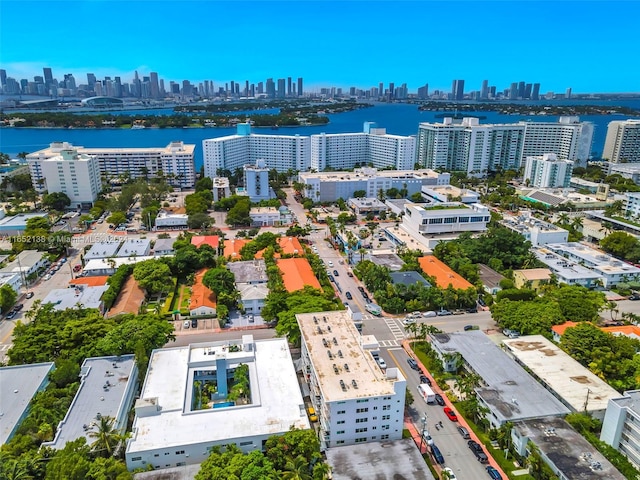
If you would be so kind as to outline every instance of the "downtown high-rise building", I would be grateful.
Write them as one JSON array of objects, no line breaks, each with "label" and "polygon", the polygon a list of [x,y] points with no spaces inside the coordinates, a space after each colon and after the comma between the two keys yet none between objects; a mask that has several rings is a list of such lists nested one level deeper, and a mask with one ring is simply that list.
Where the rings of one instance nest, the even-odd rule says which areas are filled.
[{"label": "downtown high-rise building", "polygon": [[464,96],[464,80],[454,80],[452,84],[452,89],[451,96],[452,100],[463,100]]},{"label": "downtown high-rise building", "polygon": [[274,81],[271,77],[266,80],[266,93],[268,98],[275,98],[276,94],[276,90]]},{"label": "downtown high-rise building", "polygon": [[635,163],[640,162],[640,120],[636,119],[630,119],[626,120],[609,122],[607,132],[602,158],[613,163]]},{"label": "downtown high-rise building", "polygon": [[156,72],[151,72],[150,75],[150,97],[153,99],[159,99],[160,97],[160,91],[158,77],[158,73]]},{"label": "downtown high-rise building", "polygon": [[302,77],[298,77],[297,82],[297,96],[301,97],[302,95],[303,97],[303,79]]},{"label": "downtown high-rise building", "polygon": [[285,98],[286,96],[285,84],[285,80],[283,77],[282,79],[278,79],[277,88],[277,98]]},{"label": "downtown high-rise building", "polygon": [[488,80],[483,80],[481,89],[480,94],[480,98],[483,99],[488,99],[489,91]]}]

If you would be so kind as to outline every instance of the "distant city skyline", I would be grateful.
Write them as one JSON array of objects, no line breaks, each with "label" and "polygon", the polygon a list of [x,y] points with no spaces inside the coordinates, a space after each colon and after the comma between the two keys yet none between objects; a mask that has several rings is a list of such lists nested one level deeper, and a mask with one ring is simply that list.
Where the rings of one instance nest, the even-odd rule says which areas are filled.
[{"label": "distant city skyline", "polygon": [[196,85],[208,79],[219,85],[235,80],[243,85],[246,80],[255,83],[270,78],[304,77],[306,90],[313,91],[326,87],[369,89],[383,83],[407,84],[410,93],[429,83],[429,90],[451,91],[451,81],[464,78],[464,91],[481,91],[484,79],[500,91],[519,81],[541,83],[540,95],[548,91],[563,92],[570,87],[573,93],[640,92],[640,67],[634,56],[636,22],[640,15],[640,1],[490,2],[450,1],[445,2],[333,1],[181,2],[179,12],[173,3],[159,0],[140,1],[28,1],[3,0],[0,6],[0,67],[17,80],[43,75],[42,67],[51,67],[58,80],[70,73],[85,83],[88,71],[98,78],[118,76],[129,83],[137,70],[141,77],[156,71],[167,82],[188,80]]}]

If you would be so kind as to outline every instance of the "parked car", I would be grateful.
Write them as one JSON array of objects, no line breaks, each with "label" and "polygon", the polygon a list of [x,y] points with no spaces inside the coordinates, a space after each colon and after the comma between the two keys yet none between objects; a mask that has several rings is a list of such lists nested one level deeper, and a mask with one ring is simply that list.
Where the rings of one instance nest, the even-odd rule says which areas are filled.
[{"label": "parked car", "polygon": [[312,407],[308,407],[307,410],[309,416],[309,420],[312,422],[317,422],[318,420],[318,418],[314,408]]},{"label": "parked car", "polygon": [[430,447],[432,456],[439,465],[443,465],[445,462],[444,458],[441,452],[438,447],[434,444],[433,443]]},{"label": "parked car", "polygon": [[51,279],[51,274],[46,274],[43,278],[43,280],[47,281]]},{"label": "parked car", "polygon": [[384,359],[380,357],[378,357],[377,362],[381,369],[386,369],[387,367],[387,365]]},{"label": "parked car", "polygon": [[435,396],[435,400],[438,405],[443,406],[445,405],[445,402],[441,394],[436,393]]},{"label": "parked car", "polygon": [[197,328],[198,324],[198,320],[194,318],[195,319],[191,319],[191,328]]},{"label": "parked car", "polygon": [[491,466],[487,466],[486,468],[487,472],[491,478],[493,480],[502,480],[502,478],[500,474],[495,468]]},{"label": "parked car", "polygon": [[411,369],[416,370],[420,369],[416,361],[412,358],[408,358],[407,361],[407,362]]},{"label": "parked car", "polygon": [[446,478],[450,480],[457,480],[457,478],[454,473],[452,469],[448,467],[446,467],[442,469],[443,474],[444,473],[447,472],[447,475],[442,478]]},{"label": "parked car", "polygon": [[450,419],[448,420],[454,421],[454,422],[458,420],[457,417],[456,413],[449,407],[444,407],[444,410],[443,408],[445,415]]},{"label": "parked car", "polygon": [[15,311],[10,311],[6,316],[5,318],[10,320],[11,319],[15,317],[16,313]]},{"label": "parked car", "polygon": [[357,288],[361,293],[365,291],[364,287],[360,286],[357,287]]},{"label": "parked car", "polygon": [[477,313],[477,307],[471,307],[466,310],[467,313],[471,313],[472,314]]},{"label": "parked car", "polygon": [[482,448],[482,446],[477,442],[473,440],[468,440],[467,444],[468,446],[474,453],[479,451],[483,451]]},{"label": "parked car", "polygon": [[31,291],[26,294],[26,298],[29,299],[33,297],[34,296],[34,292]]},{"label": "parked car", "polygon": [[443,309],[436,312],[436,315],[439,316],[447,316],[452,315],[452,312]]},{"label": "parked car", "polygon": [[330,281],[331,282],[335,282],[335,279],[333,275],[329,274],[328,277],[328,278]]},{"label": "parked car", "polygon": [[78,264],[73,267],[73,272],[77,272],[76,273],[82,270],[82,265],[80,264]]},{"label": "parked car", "polygon": [[345,294],[345,295],[348,300],[352,300],[352,295],[348,290]]},{"label": "parked car", "polygon": [[333,270],[334,277],[335,275],[336,277],[339,276],[339,272],[337,270]]},{"label": "parked car", "polygon": [[186,329],[190,328],[190,322],[187,320],[183,322],[183,328]]},{"label": "parked car", "polygon": [[362,294],[363,298],[368,301],[369,299],[369,297],[367,293],[363,291]]},{"label": "parked car", "polygon": [[406,326],[411,324],[415,324],[416,322],[417,321],[413,318],[410,318],[408,317],[404,319],[403,324]]},{"label": "parked car", "polygon": [[425,430],[422,435],[422,438],[426,445],[430,446],[434,444],[434,442],[431,436],[428,431]]},{"label": "parked car", "polygon": [[463,426],[458,426],[457,429],[458,431],[464,439],[470,439],[470,434],[468,430]]},{"label": "parked car", "polygon": [[420,383],[422,384],[426,384],[430,386],[431,386],[431,382],[429,378],[426,375],[422,374],[420,376]]},{"label": "parked car", "polygon": [[328,261],[327,263],[329,267],[333,267],[334,265],[332,261]]},{"label": "parked car", "polygon": [[436,317],[437,315],[438,314],[434,311],[427,311],[422,314],[422,316],[425,318]]},{"label": "parked car", "polygon": [[23,309],[24,305],[22,304],[17,304],[13,307],[13,311],[17,312]]},{"label": "parked car", "polygon": [[474,330],[478,330],[480,328],[476,325],[466,325],[463,327],[464,331]]},{"label": "parked car", "polygon": [[351,271],[347,271],[347,275],[350,277],[353,277],[354,276],[352,272]]}]

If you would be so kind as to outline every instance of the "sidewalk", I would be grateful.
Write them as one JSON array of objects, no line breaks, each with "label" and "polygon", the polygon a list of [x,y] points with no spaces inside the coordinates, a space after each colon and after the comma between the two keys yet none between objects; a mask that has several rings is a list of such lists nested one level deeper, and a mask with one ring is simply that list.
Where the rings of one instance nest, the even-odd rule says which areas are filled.
[{"label": "sidewalk", "polygon": [[[411,348],[410,340],[402,340],[402,345],[406,353],[417,362],[421,372],[429,377],[432,382],[432,388],[435,392],[440,394],[444,399],[446,406],[450,407],[456,414],[458,419],[458,423],[469,431],[471,439],[483,445],[483,449],[487,455],[489,462],[487,465],[493,466],[500,474],[505,479],[509,478],[482,443],[467,422],[465,418],[460,415],[443,390],[442,390],[428,371],[420,361]],[[417,441],[412,431],[412,436],[419,447],[421,434],[418,432]],[[405,426],[411,431],[405,418]],[[412,430],[416,430],[414,425]]]}]

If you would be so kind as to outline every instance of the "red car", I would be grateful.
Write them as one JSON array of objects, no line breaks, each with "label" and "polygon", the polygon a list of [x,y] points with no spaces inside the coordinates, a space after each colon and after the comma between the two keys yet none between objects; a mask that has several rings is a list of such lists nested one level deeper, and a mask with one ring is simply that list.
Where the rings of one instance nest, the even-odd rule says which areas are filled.
[{"label": "red car", "polygon": [[458,421],[456,413],[449,407],[444,407],[444,412],[448,418],[452,421]]}]

